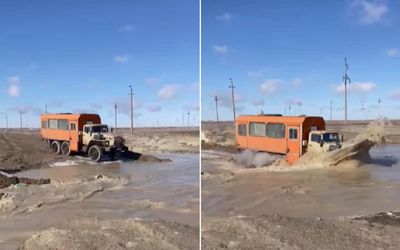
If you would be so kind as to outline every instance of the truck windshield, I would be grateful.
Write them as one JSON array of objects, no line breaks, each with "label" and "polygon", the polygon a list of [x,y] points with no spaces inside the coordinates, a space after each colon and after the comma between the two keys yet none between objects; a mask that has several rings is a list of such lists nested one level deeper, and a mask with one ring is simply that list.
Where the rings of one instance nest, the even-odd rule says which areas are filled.
[{"label": "truck windshield", "polygon": [[107,133],[108,131],[108,127],[104,125],[100,126],[92,126],[92,132],[97,133]]},{"label": "truck windshield", "polygon": [[339,141],[339,137],[338,133],[324,133],[323,136],[323,141],[326,142],[337,142]]}]

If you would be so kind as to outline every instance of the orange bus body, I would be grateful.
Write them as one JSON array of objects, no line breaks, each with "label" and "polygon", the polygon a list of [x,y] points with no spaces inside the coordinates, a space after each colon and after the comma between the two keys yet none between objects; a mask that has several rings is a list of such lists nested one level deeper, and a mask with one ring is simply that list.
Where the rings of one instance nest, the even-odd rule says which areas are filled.
[{"label": "orange bus body", "polygon": [[306,143],[303,144],[303,141],[308,141],[308,137],[311,130],[325,130],[325,122],[322,117],[290,116],[258,115],[249,115],[247,116],[239,116],[236,120],[235,128],[236,142],[238,149],[247,149],[264,152],[274,153],[286,155],[286,160],[291,164],[298,160],[307,150]]},{"label": "orange bus body", "polygon": [[82,136],[83,126],[86,124],[101,124],[101,117],[97,114],[41,114],[41,138],[50,142],[55,140],[60,141],[68,141],[70,144],[70,150],[74,152],[80,151],[82,144]]}]

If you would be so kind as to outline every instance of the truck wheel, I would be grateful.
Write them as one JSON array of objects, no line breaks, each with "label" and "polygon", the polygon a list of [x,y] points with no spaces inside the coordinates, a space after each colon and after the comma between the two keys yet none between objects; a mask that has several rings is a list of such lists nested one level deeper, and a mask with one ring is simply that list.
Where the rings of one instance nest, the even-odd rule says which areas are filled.
[{"label": "truck wheel", "polygon": [[54,154],[60,154],[61,148],[60,142],[58,141],[53,141],[51,144],[51,149]]},{"label": "truck wheel", "polygon": [[90,159],[97,162],[100,161],[102,155],[102,151],[100,147],[96,145],[92,146],[89,150],[89,155]]},{"label": "truck wheel", "polygon": [[65,141],[61,144],[61,153],[64,155],[69,155],[71,154],[70,147],[70,146],[69,142]]}]

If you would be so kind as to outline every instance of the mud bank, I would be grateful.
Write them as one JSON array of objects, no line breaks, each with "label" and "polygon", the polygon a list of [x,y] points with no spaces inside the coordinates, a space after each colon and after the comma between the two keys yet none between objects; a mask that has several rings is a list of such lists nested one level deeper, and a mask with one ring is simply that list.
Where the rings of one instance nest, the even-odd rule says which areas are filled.
[{"label": "mud bank", "polygon": [[33,185],[39,185],[48,184],[50,183],[50,179],[39,179],[25,178],[21,177],[21,178],[14,176],[10,176],[4,175],[0,173],[0,189],[3,188],[9,187],[9,186],[18,184]]},{"label": "mud bank", "polygon": [[277,215],[264,215],[260,216],[249,216],[235,217],[224,219],[220,219],[205,223],[202,233],[202,245],[203,249],[299,249],[391,249],[397,249],[400,244],[400,225],[397,221],[393,225],[372,222],[362,219],[356,219],[326,220],[319,218],[307,219],[309,218],[296,218],[284,217]]},{"label": "mud bank", "polygon": [[10,173],[16,172],[33,168],[38,168],[47,166],[51,163],[55,161],[61,160],[65,157],[60,156],[56,156],[50,152],[49,147],[41,141],[39,136],[36,134],[3,133],[2,133],[0,135],[0,170],[5,172]]},{"label": "mud bank", "polygon": [[69,229],[55,227],[33,234],[30,238],[26,240],[21,249],[29,250],[44,249],[42,250],[59,249],[74,249],[78,250],[95,249],[150,249],[198,249],[197,241],[192,240],[198,237],[198,230],[192,227],[173,222],[159,221],[154,222],[130,219],[131,220],[117,220],[94,222],[95,221],[78,222],[79,226],[85,229],[75,229],[73,224]]},{"label": "mud bank", "polygon": [[[8,133],[0,133],[0,171],[7,173],[13,173],[34,168],[38,168],[47,167],[56,162],[66,161],[75,159],[80,156],[65,156],[52,154],[48,145],[41,141],[39,135],[32,132],[32,134]],[[158,157],[150,154],[128,151],[123,154],[121,159],[125,161],[152,162],[169,162],[172,160],[164,158]],[[106,157],[105,162],[110,160]]]}]

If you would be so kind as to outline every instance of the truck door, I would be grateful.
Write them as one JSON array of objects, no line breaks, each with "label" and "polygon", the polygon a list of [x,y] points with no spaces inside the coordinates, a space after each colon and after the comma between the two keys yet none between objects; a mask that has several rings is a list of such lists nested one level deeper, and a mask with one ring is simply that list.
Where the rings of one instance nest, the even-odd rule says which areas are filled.
[{"label": "truck door", "polygon": [[70,121],[69,126],[69,133],[70,147],[71,151],[77,152],[78,150],[79,134],[78,130],[77,121]]},{"label": "truck door", "polygon": [[288,163],[294,163],[300,156],[301,151],[300,153],[301,140],[300,131],[298,126],[289,126],[287,132],[287,155],[286,155]]}]

